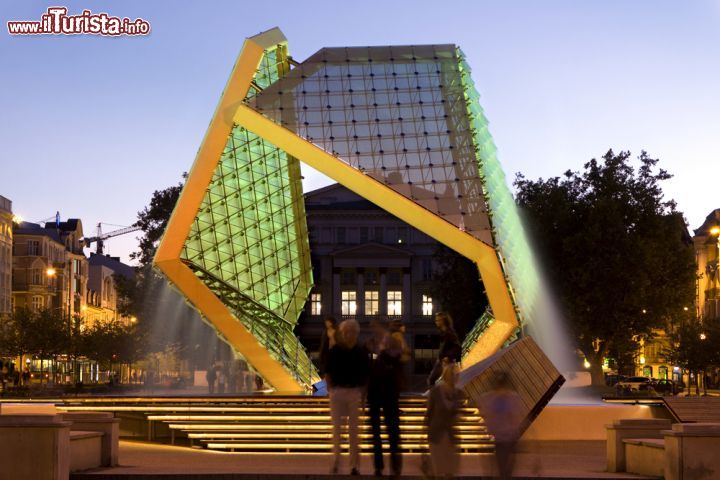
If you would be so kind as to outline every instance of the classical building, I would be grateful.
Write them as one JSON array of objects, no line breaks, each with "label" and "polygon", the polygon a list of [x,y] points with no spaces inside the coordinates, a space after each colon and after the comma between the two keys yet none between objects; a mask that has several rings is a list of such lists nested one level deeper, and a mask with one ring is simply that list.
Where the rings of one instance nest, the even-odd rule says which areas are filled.
[{"label": "classical building", "polygon": [[696,288],[696,310],[699,319],[720,317],[720,209],[714,209],[707,217],[703,224],[695,230],[693,240],[698,270]]},{"label": "classical building", "polygon": [[119,261],[119,257],[91,253],[88,262],[89,266],[88,285],[86,297],[87,310],[85,311],[84,318],[89,325],[98,321],[122,320],[126,322],[131,322],[131,317],[123,317],[119,312],[118,294],[116,288],[117,276],[121,276],[131,280],[134,276],[134,268]]},{"label": "classical building", "polygon": [[311,355],[316,358],[324,324],[323,319],[330,316],[340,320],[351,318],[358,320],[366,333],[371,320],[376,319],[386,322],[397,319],[402,321],[406,328],[406,338],[414,353],[410,371],[420,374],[429,371],[438,345],[437,332],[432,316],[436,308],[431,293],[435,254],[441,244],[338,183],[305,194],[305,199],[314,285],[301,322],[296,331]]},{"label": "classical building", "polygon": [[12,306],[12,256],[13,234],[13,225],[12,202],[7,198],[0,196],[0,317],[4,316],[11,312]]},{"label": "classical building", "polygon": [[36,311],[46,308],[59,309],[65,314],[72,317],[81,317],[86,309],[86,296],[88,276],[88,261],[84,254],[82,241],[83,235],[82,224],[79,219],[70,219],[65,222],[60,221],[48,223],[44,226],[24,221],[14,227],[13,260],[13,309],[26,307]]}]

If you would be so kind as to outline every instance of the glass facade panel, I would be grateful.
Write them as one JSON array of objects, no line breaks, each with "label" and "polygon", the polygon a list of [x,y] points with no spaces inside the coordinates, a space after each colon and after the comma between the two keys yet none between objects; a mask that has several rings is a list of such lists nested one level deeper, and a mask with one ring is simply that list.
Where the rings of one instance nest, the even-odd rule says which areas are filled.
[{"label": "glass facade panel", "polygon": [[[303,348],[293,333],[293,329],[304,306],[312,283],[308,236],[302,192],[299,161],[239,125],[235,125],[232,129],[183,248],[181,259],[257,338],[277,361],[281,362],[301,383],[309,384],[316,374]],[[285,44],[265,51],[246,99],[250,98],[279,79],[289,68]]]},{"label": "glass facade panel", "polygon": [[433,212],[490,245],[492,240],[483,189],[475,156],[474,138],[469,123],[459,55],[455,45],[434,46],[325,48],[310,57],[281,80],[252,99],[249,104],[270,118]]}]

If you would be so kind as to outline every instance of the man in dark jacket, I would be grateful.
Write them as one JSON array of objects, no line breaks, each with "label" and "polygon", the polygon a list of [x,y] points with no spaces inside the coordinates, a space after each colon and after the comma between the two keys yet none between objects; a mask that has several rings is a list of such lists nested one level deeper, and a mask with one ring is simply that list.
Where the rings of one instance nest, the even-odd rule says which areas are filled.
[{"label": "man in dark jacket", "polygon": [[368,399],[373,440],[375,476],[381,476],[384,466],[382,447],[380,416],[384,417],[389,442],[391,459],[391,472],[394,477],[399,477],[402,470],[402,461],[400,450],[399,397],[402,381],[403,366],[401,361],[402,355],[402,344],[386,331],[380,342],[374,345],[373,359],[368,389]]},{"label": "man in dark jacket", "polygon": [[356,320],[345,320],[338,326],[336,343],[328,352],[326,368],[326,377],[330,401],[330,407],[333,431],[333,458],[332,473],[338,473],[341,448],[341,428],[347,421],[349,442],[351,475],[359,475],[359,411],[361,406],[363,391],[367,383],[369,371],[369,358],[366,350],[358,344],[359,326]]}]

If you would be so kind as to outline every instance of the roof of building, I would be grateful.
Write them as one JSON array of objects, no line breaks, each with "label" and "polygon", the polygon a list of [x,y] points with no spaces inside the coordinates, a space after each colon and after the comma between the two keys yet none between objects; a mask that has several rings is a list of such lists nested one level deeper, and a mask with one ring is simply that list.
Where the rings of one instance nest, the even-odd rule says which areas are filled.
[{"label": "roof of building", "polygon": [[697,229],[693,230],[696,236],[705,235],[709,235],[712,227],[720,226],[720,208],[713,210],[706,218],[702,225]]},{"label": "roof of building", "polygon": [[98,265],[104,266],[112,270],[117,274],[130,279],[134,277],[135,273],[135,268],[120,261],[119,257],[113,257],[109,255],[101,255],[94,253],[90,253],[89,263],[91,266]]},{"label": "roof of building", "polygon": [[13,234],[16,235],[33,235],[46,236],[63,245],[63,241],[61,238],[58,230],[54,228],[47,228],[35,223],[24,221],[14,227]]},{"label": "roof of building", "polygon": [[7,199],[7,198],[0,195],[0,211],[3,211],[7,213],[12,213],[12,204],[11,200]]},{"label": "roof of building", "polygon": [[305,204],[306,210],[382,210],[381,208],[351,191],[346,187],[338,183],[336,183],[305,193]]},{"label": "roof of building", "polygon": [[77,230],[79,224],[81,227],[81,221],[78,219],[67,219],[67,220],[58,224],[54,222],[46,222],[45,227],[47,229],[58,229],[64,232],[68,232]]}]

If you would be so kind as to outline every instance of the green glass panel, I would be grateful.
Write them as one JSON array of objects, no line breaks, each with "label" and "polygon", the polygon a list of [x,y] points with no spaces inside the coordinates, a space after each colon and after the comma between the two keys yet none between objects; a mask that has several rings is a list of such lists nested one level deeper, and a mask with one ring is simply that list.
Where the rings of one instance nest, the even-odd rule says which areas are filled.
[{"label": "green glass panel", "polygon": [[[254,334],[276,360],[280,361],[301,383],[308,384],[318,375],[293,331],[312,284],[309,248],[299,165],[296,159],[236,124],[232,130],[185,244],[181,258],[195,273],[230,309],[239,321]],[[248,99],[278,80],[288,67],[283,46],[265,52],[248,95]]]},{"label": "green glass panel", "polygon": [[480,105],[479,96],[471,77],[469,65],[465,62],[462,52],[458,50],[460,70],[471,128],[474,133],[473,140],[484,192],[490,214],[493,235],[498,254],[508,279],[508,285],[520,314],[521,321],[526,322],[532,318],[539,300],[540,280],[531,248],[524,230],[516,204],[507,184],[505,176],[498,158],[494,143],[488,129],[488,121]]}]

